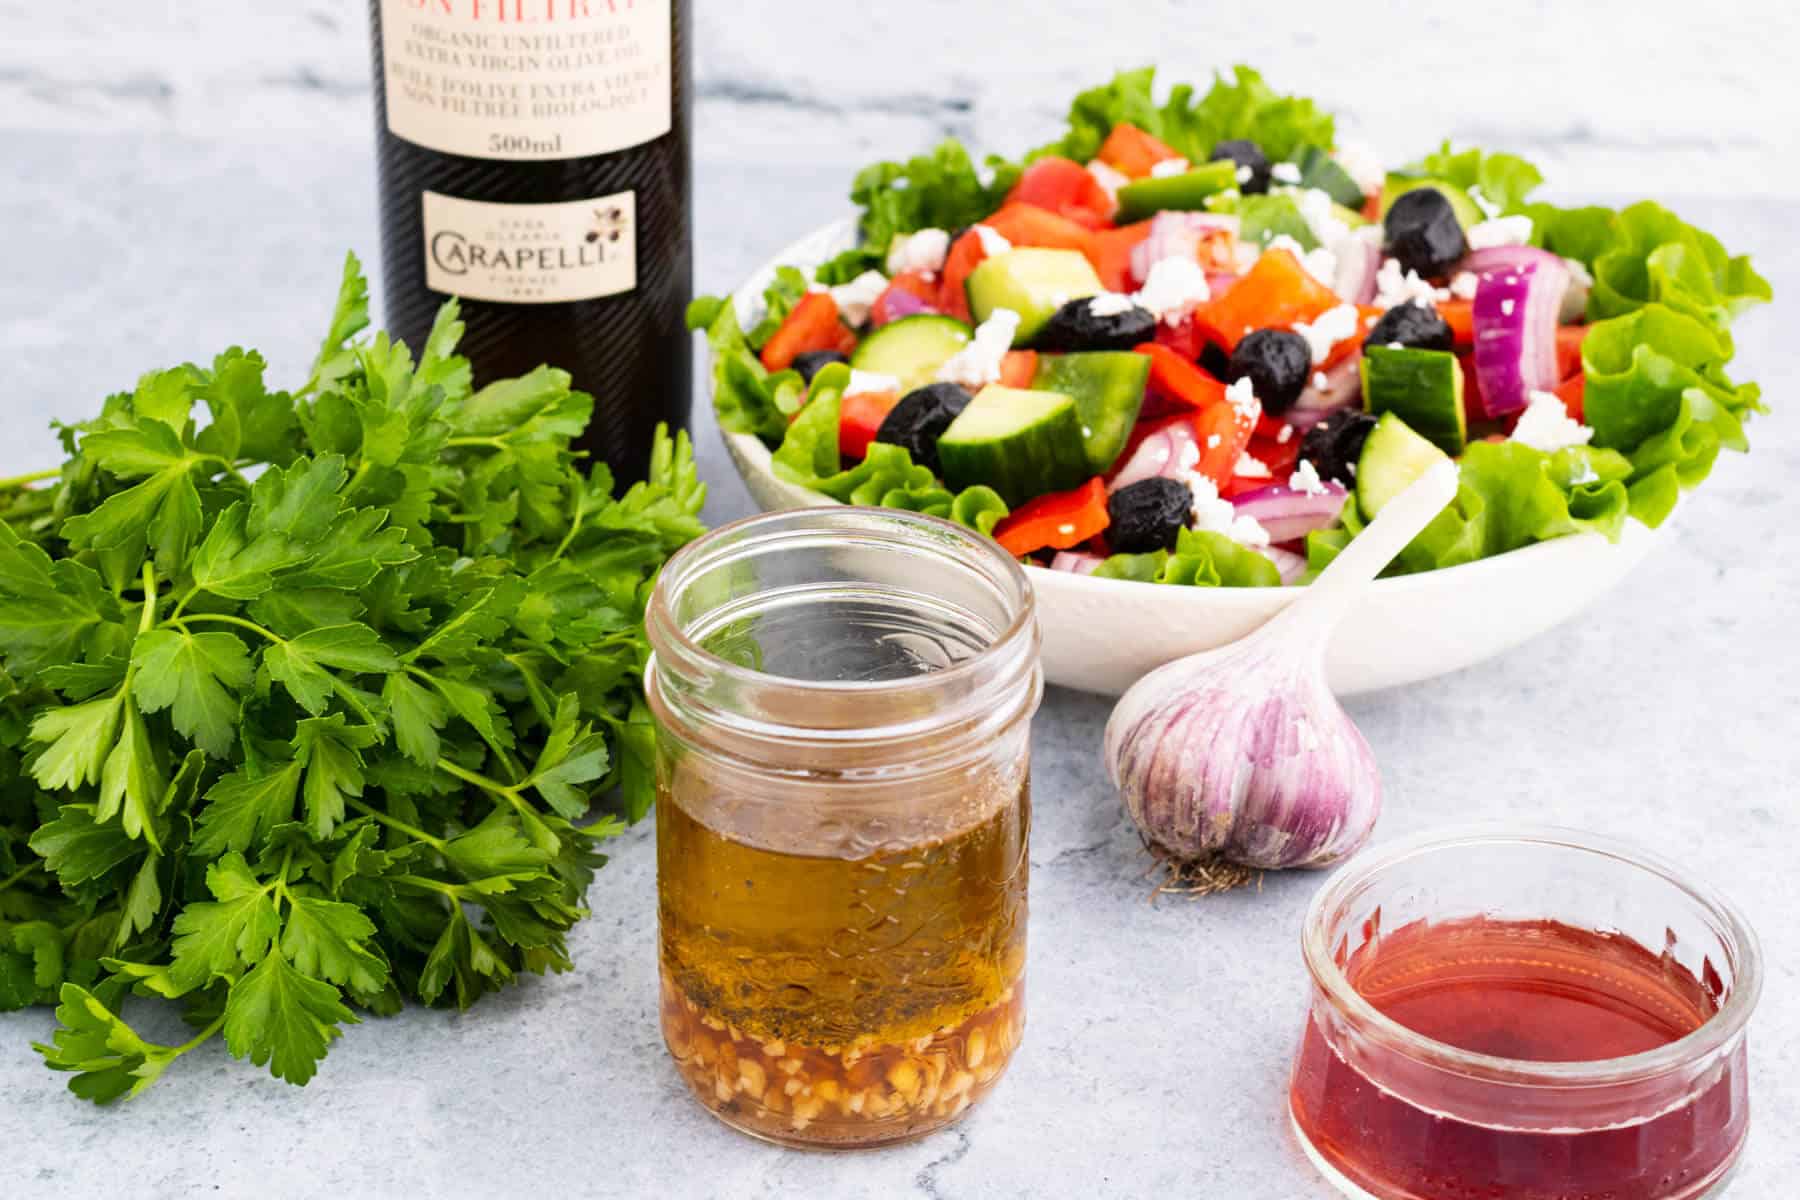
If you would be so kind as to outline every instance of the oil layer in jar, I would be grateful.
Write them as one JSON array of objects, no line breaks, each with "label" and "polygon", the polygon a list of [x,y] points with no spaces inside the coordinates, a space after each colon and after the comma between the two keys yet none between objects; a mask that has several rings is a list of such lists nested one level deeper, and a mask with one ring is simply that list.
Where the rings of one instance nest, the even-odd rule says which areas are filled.
[{"label": "oil layer in jar", "polygon": [[866,1146],[908,1140],[948,1123],[984,1095],[1003,1071],[1022,1032],[1029,803],[1023,794],[991,806],[977,823],[936,841],[857,858],[790,853],[724,836],[691,815],[667,793],[657,808],[663,1027],[668,1047],[697,1096],[730,1124],[771,1140],[810,1145]]}]

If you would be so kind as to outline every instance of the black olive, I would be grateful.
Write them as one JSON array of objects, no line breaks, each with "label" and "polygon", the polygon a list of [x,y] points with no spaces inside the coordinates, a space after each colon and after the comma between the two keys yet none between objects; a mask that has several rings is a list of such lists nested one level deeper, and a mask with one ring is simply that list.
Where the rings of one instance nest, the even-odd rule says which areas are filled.
[{"label": "black olive", "polygon": [[1129,350],[1154,338],[1158,321],[1152,313],[1135,305],[1122,311],[1098,315],[1093,310],[1094,297],[1070,300],[1058,308],[1032,343],[1039,349],[1056,352]]},{"label": "black olive", "polygon": [[1438,314],[1434,308],[1413,302],[1407,302],[1393,306],[1378,320],[1365,340],[1364,347],[1400,345],[1407,348],[1440,351],[1453,351],[1455,339],[1453,330]]},{"label": "black olive", "polygon": [[805,382],[810,385],[815,375],[827,366],[836,363],[848,364],[849,360],[845,354],[835,351],[810,351],[798,354],[793,358],[792,367],[799,372]]},{"label": "black olive", "polygon": [[1167,477],[1153,477],[1133,483],[1112,493],[1108,501],[1109,524],[1106,535],[1109,546],[1117,552],[1138,553],[1174,549],[1180,530],[1188,525],[1194,497],[1186,485]]},{"label": "black olive", "polygon": [[[1260,194],[1268,192],[1271,181],[1271,166],[1263,149],[1254,141],[1242,139],[1220,141],[1212,148],[1211,161],[1230,160],[1238,165],[1240,179],[1236,187],[1243,194]],[[1242,168],[1248,167],[1250,173],[1246,180]]]},{"label": "black olive", "polygon": [[1274,415],[1284,412],[1292,406],[1305,388],[1313,369],[1311,348],[1305,338],[1286,330],[1260,329],[1246,335],[1231,356],[1226,381],[1234,383],[1248,376],[1264,412]]},{"label": "black olive", "polygon": [[1442,192],[1430,187],[1418,187],[1403,193],[1394,202],[1384,219],[1386,253],[1399,261],[1403,269],[1415,271],[1423,278],[1438,278],[1446,273],[1469,252],[1466,237],[1452,205]]},{"label": "black olive", "polygon": [[968,391],[954,383],[934,383],[906,394],[895,408],[890,411],[877,432],[874,441],[900,446],[908,451],[914,463],[927,466],[936,472],[940,469],[937,448],[938,440],[973,398]]},{"label": "black olive", "polygon": [[1230,367],[1230,355],[1217,343],[1209,340],[1205,344],[1199,354],[1198,362],[1201,367],[1216,378],[1223,379],[1229,375]]},{"label": "black olive", "polygon": [[1360,459],[1364,443],[1377,422],[1375,417],[1358,409],[1346,408],[1330,414],[1306,432],[1302,440],[1300,457],[1311,462],[1321,478],[1337,481],[1347,487],[1355,486],[1355,465]]}]

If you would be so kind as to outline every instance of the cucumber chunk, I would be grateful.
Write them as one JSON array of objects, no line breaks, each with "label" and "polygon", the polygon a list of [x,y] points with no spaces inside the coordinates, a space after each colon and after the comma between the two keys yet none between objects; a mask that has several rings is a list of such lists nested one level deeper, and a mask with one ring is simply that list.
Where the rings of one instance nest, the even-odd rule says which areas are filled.
[{"label": "cucumber chunk", "polygon": [[1445,453],[1412,429],[1397,415],[1391,412],[1381,416],[1365,442],[1356,470],[1356,491],[1358,503],[1364,515],[1372,520],[1384,506],[1403,492],[1433,466],[1449,459]]},{"label": "cucumber chunk", "polygon": [[1120,224],[1138,221],[1163,210],[1203,210],[1209,197],[1237,186],[1237,164],[1227,159],[1205,164],[1178,175],[1142,179],[1119,188],[1118,197],[1120,209],[1117,219]]},{"label": "cucumber chunk", "polygon": [[1150,368],[1149,356],[1127,351],[1100,351],[1056,355],[1040,354],[1033,389],[1066,394],[1074,399],[1081,426],[1089,475],[1105,475],[1126,445],[1142,406]]},{"label": "cucumber chunk", "polygon": [[1361,366],[1364,407],[1371,414],[1393,413],[1446,454],[1460,455],[1467,442],[1463,371],[1452,353],[1435,350],[1371,345],[1365,351]]},{"label": "cucumber chunk", "polygon": [[1337,205],[1360,213],[1365,201],[1361,188],[1344,168],[1326,150],[1312,145],[1301,154],[1298,165],[1301,174],[1300,187],[1325,191]]},{"label": "cucumber chunk", "polygon": [[1071,489],[1091,477],[1075,399],[1064,393],[990,386],[983,389],[940,437],[937,448],[945,482],[956,490],[983,484],[993,488],[1012,507],[1040,494]]},{"label": "cucumber chunk", "polygon": [[892,376],[900,380],[904,392],[932,383],[940,367],[970,341],[972,332],[968,325],[952,317],[929,314],[919,314],[894,321],[871,332],[863,339],[851,356],[850,363],[857,370]]},{"label": "cucumber chunk", "polygon": [[1080,251],[1042,248],[1019,248],[984,260],[968,277],[965,286],[972,316],[980,323],[1000,309],[1009,309],[1019,314],[1021,321],[1015,336],[1015,344],[1029,344],[1060,308],[1070,300],[1097,295],[1106,289],[1088,259]]},{"label": "cucumber chunk", "polygon": [[1399,195],[1417,188],[1429,187],[1439,191],[1448,201],[1465,231],[1485,220],[1485,216],[1466,191],[1455,185],[1434,178],[1417,178],[1391,174],[1386,179],[1381,196],[1380,214],[1383,219]]}]

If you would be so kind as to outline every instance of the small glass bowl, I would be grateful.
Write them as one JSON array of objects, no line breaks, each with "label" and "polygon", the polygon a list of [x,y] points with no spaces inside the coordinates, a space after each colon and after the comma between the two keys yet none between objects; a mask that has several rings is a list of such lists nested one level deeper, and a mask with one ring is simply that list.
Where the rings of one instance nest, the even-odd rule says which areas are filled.
[{"label": "small glass bowl", "polygon": [[[1311,1008],[1289,1095],[1290,1115],[1305,1152],[1340,1192],[1360,1200],[1545,1200],[1600,1196],[1612,1200],[1696,1200],[1723,1192],[1743,1148],[1749,1125],[1745,1029],[1760,992],[1762,971],[1756,937],[1729,902],[1659,858],[1613,840],[1563,829],[1474,827],[1399,840],[1354,860],[1319,891],[1304,920],[1303,951],[1313,984]],[[1588,1061],[1537,1061],[1475,1053],[1421,1035],[1386,1015],[1355,989],[1346,968],[1376,961],[1375,947],[1456,921],[1555,922],[1610,939],[1628,939],[1651,952],[1644,960],[1703,995],[1713,1013],[1689,1034],[1645,1052]]]}]

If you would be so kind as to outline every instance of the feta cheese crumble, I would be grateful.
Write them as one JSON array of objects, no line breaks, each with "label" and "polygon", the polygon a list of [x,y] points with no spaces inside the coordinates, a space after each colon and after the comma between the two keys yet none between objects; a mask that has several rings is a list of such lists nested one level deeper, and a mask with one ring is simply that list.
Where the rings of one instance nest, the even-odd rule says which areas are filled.
[{"label": "feta cheese crumble", "polygon": [[1150,175],[1154,178],[1167,178],[1187,173],[1191,168],[1190,160],[1180,157],[1176,158],[1162,160],[1152,165]]},{"label": "feta cheese crumble", "polygon": [[972,228],[979,240],[986,257],[995,257],[1009,252],[1013,247],[1009,240],[991,227],[984,224],[976,224]]},{"label": "feta cheese crumble", "polygon": [[1510,440],[1549,453],[1569,447],[1587,445],[1594,436],[1594,430],[1570,418],[1562,400],[1551,392],[1532,391],[1528,406],[1518,419]]},{"label": "feta cheese crumble", "polygon": [[1231,403],[1241,418],[1252,422],[1260,415],[1261,409],[1260,404],[1255,396],[1251,379],[1247,375],[1226,386],[1225,397]]},{"label": "feta cheese crumble", "polygon": [[901,382],[897,377],[874,372],[867,372],[851,368],[849,383],[845,389],[844,395],[857,395],[895,393],[901,390]]},{"label": "feta cheese crumble", "polygon": [[1403,270],[1397,258],[1385,258],[1376,278],[1377,293],[1375,302],[1378,307],[1389,309],[1403,303],[1412,302],[1429,307],[1437,297],[1437,290],[1413,270]]},{"label": "feta cheese crumble", "polygon": [[848,283],[829,289],[844,322],[852,327],[860,327],[868,321],[871,306],[888,287],[888,279],[880,271],[868,270]]},{"label": "feta cheese crumble", "polygon": [[1132,183],[1131,178],[1107,163],[1097,159],[1086,164],[1088,172],[1108,195],[1116,201],[1119,189]]},{"label": "feta cheese crumble", "polygon": [[1272,473],[1270,469],[1265,463],[1246,452],[1241,452],[1233,468],[1233,475],[1248,478],[1272,478]]},{"label": "feta cheese crumble", "polygon": [[1298,185],[1301,181],[1302,176],[1299,168],[1296,164],[1289,162],[1281,162],[1273,165],[1271,169],[1271,178],[1277,182],[1290,185]]},{"label": "feta cheese crumble", "polygon": [[896,275],[909,271],[921,271],[935,274],[942,269],[948,251],[950,239],[948,231],[940,228],[927,228],[897,239],[890,250],[886,263],[889,275]]},{"label": "feta cheese crumble", "polygon": [[1529,216],[1516,215],[1504,217],[1492,217],[1471,227],[1467,232],[1468,247],[1473,251],[1528,244],[1533,234],[1533,222]]},{"label": "feta cheese crumble", "polygon": [[1104,292],[1095,296],[1089,301],[1088,310],[1093,317],[1102,318],[1119,315],[1130,311],[1138,306],[1131,296],[1113,292]]},{"label": "feta cheese crumble", "polygon": [[1293,491],[1309,495],[1324,495],[1328,491],[1319,475],[1313,462],[1309,459],[1302,459],[1297,464],[1296,468],[1288,480],[1288,487]]},{"label": "feta cheese crumble", "polygon": [[1447,290],[1452,297],[1463,300],[1473,300],[1479,288],[1479,276],[1472,272],[1463,271],[1453,277]]},{"label": "feta cheese crumble", "polygon": [[976,330],[971,341],[941,366],[936,377],[938,381],[955,383],[973,391],[1000,379],[1002,361],[1010,349],[1021,319],[1017,312],[1002,308],[994,311]]},{"label": "feta cheese crumble", "polygon": [[1176,321],[1187,312],[1212,298],[1204,271],[1194,259],[1166,258],[1153,264],[1143,285],[1133,298],[1137,306],[1147,310],[1160,320]]},{"label": "feta cheese crumble", "polygon": [[1311,378],[1311,384],[1314,389],[1323,392],[1329,387],[1330,383],[1329,377],[1323,371],[1315,371]]},{"label": "feta cheese crumble", "polygon": [[1277,235],[1269,241],[1266,250],[1284,250],[1293,255],[1313,278],[1328,287],[1334,286],[1337,267],[1337,255],[1323,247],[1310,251],[1305,250],[1301,244],[1289,235]]},{"label": "feta cheese crumble", "polygon": [[1239,165],[1235,173],[1235,177],[1237,182],[1240,186],[1249,183],[1254,177],[1255,172],[1251,166],[1247,165]]},{"label": "feta cheese crumble", "polygon": [[1349,225],[1341,219],[1329,194],[1320,189],[1313,188],[1302,191],[1297,198],[1297,208],[1321,246],[1331,246],[1349,235],[1351,231]]},{"label": "feta cheese crumble", "polygon": [[1512,316],[1516,309],[1516,300],[1512,298],[1506,298],[1502,300],[1500,307],[1502,314],[1506,316]]},{"label": "feta cheese crumble", "polygon": [[1184,479],[1192,496],[1193,527],[1199,531],[1220,533],[1245,546],[1259,548],[1269,546],[1271,539],[1265,528],[1253,518],[1239,515],[1231,501],[1221,498],[1213,481],[1206,476],[1189,472]]},{"label": "feta cheese crumble", "polygon": [[1340,141],[1332,156],[1366,195],[1381,192],[1386,176],[1386,170],[1379,155],[1368,144],[1354,141]]},{"label": "feta cheese crumble", "polygon": [[1342,304],[1322,314],[1312,323],[1300,322],[1293,325],[1293,331],[1307,341],[1312,357],[1312,363],[1316,366],[1324,363],[1337,343],[1354,336],[1360,327],[1360,314],[1355,305]]}]

